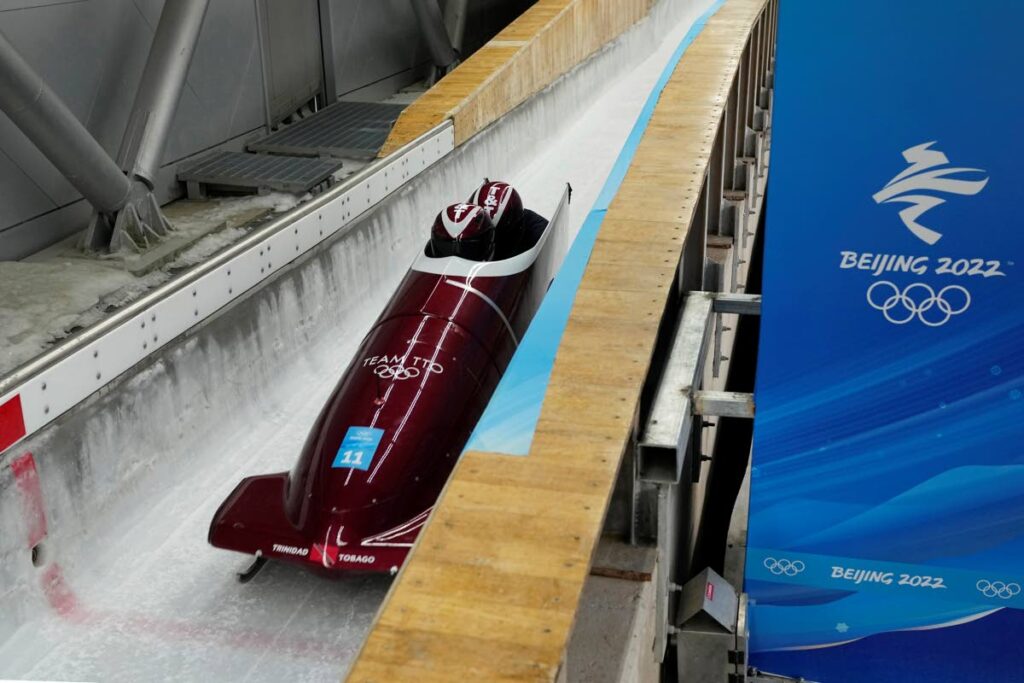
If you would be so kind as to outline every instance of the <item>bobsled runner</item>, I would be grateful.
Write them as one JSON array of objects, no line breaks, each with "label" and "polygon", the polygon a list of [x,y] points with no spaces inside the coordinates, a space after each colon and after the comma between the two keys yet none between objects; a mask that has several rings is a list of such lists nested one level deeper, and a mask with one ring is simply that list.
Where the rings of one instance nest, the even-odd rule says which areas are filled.
[{"label": "bobsled runner", "polygon": [[[422,529],[470,435],[558,269],[569,241],[566,228],[569,187],[548,222],[534,214],[534,230],[511,251],[498,249],[479,261],[447,254],[428,243],[361,344],[313,426],[292,471],[248,477],[240,483],[216,511],[207,538],[213,546],[255,555],[257,560],[247,579],[268,559],[292,562],[320,572],[397,572]],[[470,205],[453,205],[447,217],[460,217]],[[496,199],[478,193],[473,198],[492,209]]]}]

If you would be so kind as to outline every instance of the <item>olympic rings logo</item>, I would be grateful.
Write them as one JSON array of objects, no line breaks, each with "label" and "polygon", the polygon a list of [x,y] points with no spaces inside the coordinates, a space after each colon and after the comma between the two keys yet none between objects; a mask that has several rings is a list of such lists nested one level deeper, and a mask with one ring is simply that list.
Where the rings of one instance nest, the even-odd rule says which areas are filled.
[{"label": "olympic rings logo", "polygon": [[392,379],[399,381],[418,377],[421,373],[421,369],[414,367],[407,368],[400,365],[385,365],[381,364],[374,367],[373,371],[375,375],[383,379]]},{"label": "olympic rings logo", "polygon": [[773,574],[779,576],[783,575],[791,577],[795,576],[805,570],[805,565],[801,560],[793,561],[784,558],[778,559],[771,557],[766,557],[763,562],[764,567]]},{"label": "olympic rings logo", "polygon": [[898,286],[891,282],[882,280],[874,283],[868,288],[866,296],[870,306],[882,312],[888,322],[898,325],[908,323],[916,317],[920,322],[930,327],[938,327],[947,323],[950,318],[967,310],[971,303],[971,296],[967,289],[959,285],[948,285],[937,292],[930,286],[924,283],[913,283],[901,290]]},{"label": "olympic rings logo", "polygon": [[1021,586],[1017,583],[1007,583],[1000,581],[990,581],[983,579],[976,582],[976,587],[985,597],[992,598],[998,598],[1006,600],[1016,596],[1021,593]]}]

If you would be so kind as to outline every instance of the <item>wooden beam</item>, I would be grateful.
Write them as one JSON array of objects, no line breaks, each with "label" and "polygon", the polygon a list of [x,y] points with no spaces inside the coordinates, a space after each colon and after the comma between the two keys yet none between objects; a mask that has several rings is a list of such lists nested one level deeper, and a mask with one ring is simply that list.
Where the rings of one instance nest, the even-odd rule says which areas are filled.
[{"label": "wooden beam", "polygon": [[[623,455],[633,431],[640,391],[650,364],[660,319],[674,284],[682,246],[691,230],[699,195],[742,52],[766,0],[727,0],[688,48],[663,95],[633,163],[603,223],[560,345],[530,451],[525,458],[470,451],[462,457],[415,549],[388,596],[348,678],[351,683],[383,683],[393,681],[553,681],[558,674]],[[564,13],[579,12],[585,16],[609,5],[599,1],[540,0],[536,6],[550,30]],[[526,28],[519,24],[500,39],[520,39]]]},{"label": "wooden beam", "polygon": [[456,146],[461,144],[566,73],[646,15],[654,0],[539,0],[512,23],[407,108],[399,118],[379,154],[382,158],[447,119],[453,120]]}]

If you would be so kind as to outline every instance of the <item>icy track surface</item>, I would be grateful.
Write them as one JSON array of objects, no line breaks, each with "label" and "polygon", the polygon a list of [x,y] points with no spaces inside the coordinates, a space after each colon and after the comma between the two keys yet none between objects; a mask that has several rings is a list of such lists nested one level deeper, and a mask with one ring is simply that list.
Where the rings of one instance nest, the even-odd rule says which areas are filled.
[{"label": "icy track surface", "polygon": [[[218,376],[177,377],[163,381],[190,382],[214,405],[195,409],[216,414],[194,434],[183,432],[176,440],[187,453],[168,453],[162,443],[134,433],[110,472],[87,472],[92,481],[117,481],[109,490],[85,490],[94,497],[86,518],[73,518],[81,503],[69,502],[62,537],[59,514],[51,522],[50,534],[38,577],[13,586],[0,584],[0,598],[19,607],[0,619],[0,678],[89,681],[203,680],[215,681],[338,681],[353,659],[391,582],[387,577],[362,576],[330,581],[285,565],[271,563],[248,585],[237,584],[233,575],[249,561],[244,556],[214,549],[205,544],[208,525],[216,508],[243,476],[289,469],[315,417],[362,337],[405,271],[430,226],[426,209],[393,210],[388,218],[423,221],[418,237],[399,238],[395,228],[382,229],[370,240],[352,238],[349,247],[390,253],[388,272],[371,276],[385,284],[346,313],[343,331],[300,348],[268,348],[255,343],[246,348],[216,348],[218,342],[189,340],[183,344],[208,344],[207,356],[226,369]],[[471,179],[498,173],[471,148],[480,144],[514,154],[525,147],[534,153],[510,159],[501,171],[519,187],[528,205],[544,213],[555,205],[566,181],[574,187],[571,230],[577,230],[591,207],[665,62],[708,1],[666,0],[638,27],[486,133],[491,139],[457,154],[443,180],[436,180],[431,212],[470,193]],[[106,442],[81,444],[83,448],[115,450],[118,426],[104,425]],[[272,373],[248,370],[269,353],[279,365]],[[527,144],[516,137],[532,127],[538,134]],[[279,304],[282,315],[302,307],[286,300]],[[0,534],[22,529],[0,519]],[[121,387],[143,386],[147,378],[140,375]],[[281,319],[280,327],[301,326],[305,321]],[[357,272],[335,276],[348,282],[361,278]],[[444,192],[448,180],[458,182],[458,189]],[[38,459],[47,444],[33,444]],[[16,580],[36,574],[11,572]]]}]

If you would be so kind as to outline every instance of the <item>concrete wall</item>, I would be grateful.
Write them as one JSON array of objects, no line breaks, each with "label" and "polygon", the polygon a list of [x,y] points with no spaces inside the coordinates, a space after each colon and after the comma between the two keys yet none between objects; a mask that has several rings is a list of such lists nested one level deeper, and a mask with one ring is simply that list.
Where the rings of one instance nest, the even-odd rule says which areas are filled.
[{"label": "concrete wall", "polygon": [[421,40],[418,26],[409,0],[329,0],[329,31],[333,45],[334,67],[334,93],[340,98],[369,100],[390,94],[422,77],[430,55]]}]

